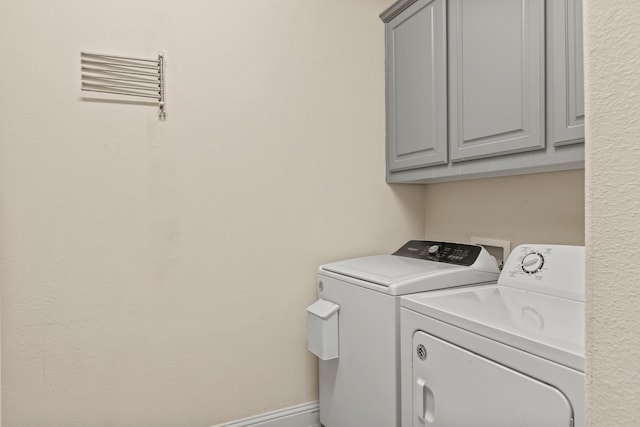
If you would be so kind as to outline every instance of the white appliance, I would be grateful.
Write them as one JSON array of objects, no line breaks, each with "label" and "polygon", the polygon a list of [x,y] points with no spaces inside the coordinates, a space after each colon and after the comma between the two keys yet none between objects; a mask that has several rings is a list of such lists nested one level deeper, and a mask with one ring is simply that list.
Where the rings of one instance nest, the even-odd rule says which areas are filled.
[{"label": "white appliance", "polygon": [[560,427],[585,426],[584,377],[584,289],[584,247],[533,244],[519,246],[512,252],[496,284],[470,288],[410,295],[401,298],[402,427],[408,427]]},{"label": "white appliance", "polygon": [[418,292],[496,281],[499,273],[495,260],[482,246],[430,241],[410,241],[393,254],[357,258],[320,266],[318,278],[318,300],[308,308],[308,348],[319,357],[319,381],[320,423],[326,427],[396,427],[400,425],[400,353],[399,342],[400,296]]}]

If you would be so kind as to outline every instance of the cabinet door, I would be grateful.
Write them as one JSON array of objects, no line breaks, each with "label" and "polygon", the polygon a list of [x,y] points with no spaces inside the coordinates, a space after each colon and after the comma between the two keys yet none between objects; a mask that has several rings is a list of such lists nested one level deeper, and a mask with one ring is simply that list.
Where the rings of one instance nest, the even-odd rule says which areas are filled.
[{"label": "cabinet door", "polygon": [[556,146],[569,144],[584,141],[584,79],[582,21],[582,0],[555,0],[548,3],[548,92],[548,114],[550,139]]},{"label": "cabinet door", "polygon": [[451,157],[453,161],[466,160],[520,152],[545,148],[544,116],[545,62],[544,0],[449,0],[449,83],[450,87],[449,110]]},{"label": "cabinet door", "polygon": [[447,115],[446,62],[446,9],[445,0],[419,0],[406,9],[386,24],[385,32],[387,55],[387,157],[389,170],[394,171],[447,163]]}]

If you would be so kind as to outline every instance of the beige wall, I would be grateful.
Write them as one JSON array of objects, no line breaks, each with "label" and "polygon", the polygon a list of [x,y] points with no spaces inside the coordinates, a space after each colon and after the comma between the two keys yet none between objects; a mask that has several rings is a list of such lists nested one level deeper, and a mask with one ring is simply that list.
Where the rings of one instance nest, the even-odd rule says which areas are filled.
[{"label": "beige wall", "polygon": [[546,243],[584,245],[584,170],[545,173],[426,185],[425,190],[425,234],[426,238],[469,242],[470,236],[477,236],[510,241],[512,248],[521,243]]},{"label": "beige wall", "polygon": [[[464,241],[471,235],[510,239],[513,244],[530,241],[582,244],[581,171],[408,187],[383,184],[383,66],[382,25],[376,17],[390,1],[256,1],[251,3],[189,0],[182,2],[0,1],[0,94],[0,280],[2,287],[2,393],[4,426],[205,425],[315,399],[314,359],[304,350],[304,307],[314,299],[314,270],[319,263],[358,254],[387,251],[416,235]],[[639,254],[639,90],[640,2],[584,0],[587,116],[586,233],[588,262],[587,347],[589,415],[592,426],[635,426],[639,418],[638,268],[626,261]],[[167,56],[169,121],[158,123],[153,107],[80,101],[78,59],[80,49],[148,56],[163,48]]]},{"label": "beige wall", "polygon": [[630,427],[640,425],[640,337],[639,329],[640,317],[640,268],[636,261],[640,256],[640,97],[640,1],[626,0],[613,3],[601,0],[585,0],[584,8],[585,36],[587,141],[586,196],[587,214],[587,391],[591,426],[603,426]]},{"label": "beige wall", "polygon": [[[423,236],[424,190],[420,187],[387,186],[384,182],[384,68],[383,25],[377,15],[389,5],[389,0],[155,1],[0,0],[0,281],[2,285],[2,390],[4,427],[204,426],[317,399],[316,361],[306,350],[305,309],[315,298],[315,270],[320,263],[356,255],[390,252],[408,239]],[[168,121],[158,122],[155,107],[80,100],[79,54],[81,50],[152,57],[159,48],[166,52]]]}]

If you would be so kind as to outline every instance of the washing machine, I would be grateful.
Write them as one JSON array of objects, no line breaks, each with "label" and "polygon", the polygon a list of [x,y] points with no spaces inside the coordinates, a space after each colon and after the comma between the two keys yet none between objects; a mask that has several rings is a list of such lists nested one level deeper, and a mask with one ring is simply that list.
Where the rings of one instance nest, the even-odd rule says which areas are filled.
[{"label": "washing machine", "polygon": [[584,361],[585,329],[585,304],[584,247],[530,244],[518,246],[509,257],[496,284],[476,287],[410,295],[401,298],[401,351],[402,427],[560,427],[585,426]]},{"label": "washing machine", "polygon": [[432,290],[495,282],[500,272],[495,260],[482,246],[443,242],[413,240],[407,243],[393,254],[363,257],[327,264],[320,267],[317,282],[319,300],[307,308],[308,338],[309,349],[319,357],[319,383],[320,423],[326,427],[396,427],[400,425],[400,349],[399,344],[400,296]]}]

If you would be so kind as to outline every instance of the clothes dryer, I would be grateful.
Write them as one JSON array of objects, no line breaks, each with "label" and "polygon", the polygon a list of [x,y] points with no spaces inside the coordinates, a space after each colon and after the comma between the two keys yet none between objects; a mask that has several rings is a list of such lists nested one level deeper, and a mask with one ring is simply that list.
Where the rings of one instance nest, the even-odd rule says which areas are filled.
[{"label": "clothes dryer", "polygon": [[469,288],[409,295],[401,298],[401,337],[402,427],[542,427],[585,426],[584,377],[584,285],[584,247],[549,245],[521,245],[512,252],[496,284]]},{"label": "clothes dryer", "polygon": [[481,246],[445,242],[423,241],[410,241],[393,254],[362,257],[320,266],[318,277],[318,301],[308,308],[308,331],[309,349],[319,357],[319,383],[320,421],[326,427],[395,427],[400,425],[400,353],[399,342],[400,296],[420,292],[493,282],[497,280],[499,270],[494,258]]}]

